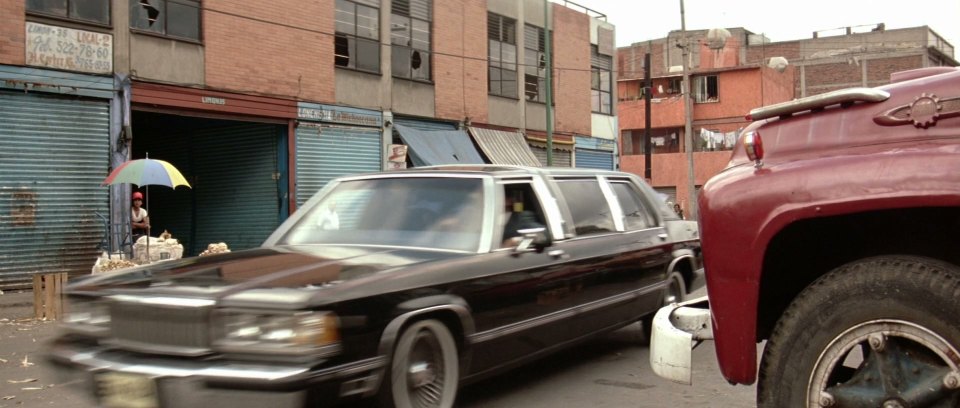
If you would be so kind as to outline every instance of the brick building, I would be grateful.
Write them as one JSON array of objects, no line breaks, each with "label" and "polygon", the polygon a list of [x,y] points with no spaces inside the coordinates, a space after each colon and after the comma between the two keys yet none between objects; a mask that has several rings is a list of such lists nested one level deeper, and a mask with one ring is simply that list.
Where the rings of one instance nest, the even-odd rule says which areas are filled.
[{"label": "brick building", "polygon": [[[304,201],[335,176],[413,165],[446,163],[426,154],[434,136],[484,162],[506,163],[502,148],[518,150],[523,164],[537,165],[546,160],[545,32],[564,40],[554,45],[554,165],[615,167],[617,138],[613,28],[604,15],[571,2],[550,3],[546,20],[542,0],[342,0],[253,2],[233,0],[73,0],[53,1],[0,0],[0,150],[8,153],[0,164],[0,214],[14,214],[14,222],[0,221],[0,287],[17,284],[36,271],[88,272],[100,241],[113,248],[124,240],[103,232],[108,224],[126,225],[131,188],[146,193],[153,229],[169,231],[183,242],[188,255],[198,253],[209,243],[224,241],[233,249],[254,247]],[[193,185],[191,189],[121,185],[105,187],[99,184],[121,162],[146,156],[174,163]],[[31,245],[41,244],[65,249],[35,259]],[[395,144],[408,146],[406,157],[390,157]]]},{"label": "brick building", "polygon": [[[953,47],[928,27],[887,30],[881,25],[860,30],[847,29],[839,35],[827,36],[814,32],[814,38],[773,43],[763,36],[741,28],[687,31],[691,79],[693,147],[694,155],[694,184],[697,188],[725,167],[739,130],[748,124],[745,115],[753,108],[845,88],[861,86],[872,87],[889,83],[890,74],[902,70],[932,66],[956,66]],[[621,170],[645,175],[647,165],[644,154],[645,106],[642,96],[644,54],[650,51],[653,85],[651,111],[651,185],[677,203],[689,214],[687,158],[684,143],[685,109],[680,93],[682,72],[682,35],[676,30],[665,38],[632,44],[617,50],[618,82]]]}]

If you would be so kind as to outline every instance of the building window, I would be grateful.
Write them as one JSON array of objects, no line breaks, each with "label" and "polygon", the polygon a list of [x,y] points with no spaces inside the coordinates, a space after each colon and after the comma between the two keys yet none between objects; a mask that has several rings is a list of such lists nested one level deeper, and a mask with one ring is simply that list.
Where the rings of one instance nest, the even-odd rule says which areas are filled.
[{"label": "building window", "polygon": [[28,12],[41,14],[108,25],[110,24],[110,0],[26,0],[26,9]]},{"label": "building window", "polygon": [[431,81],[431,26],[432,0],[394,0],[392,4],[391,36],[392,52],[392,75],[396,77],[426,81]]},{"label": "building window", "polygon": [[[650,130],[651,154],[674,153],[679,153],[680,149],[679,136],[682,132],[682,128],[656,128]],[[633,129],[621,131],[622,149],[623,155],[641,155],[645,154],[645,141],[644,136],[646,132],[642,129]]]},{"label": "building window", "polygon": [[692,90],[695,102],[699,103],[712,102],[718,102],[718,77],[714,75],[710,75],[708,76],[698,76],[693,78],[693,88]]},{"label": "building window", "polygon": [[201,32],[200,23],[200,2],[193,0],[130,0],[130,24],[132,29],[148,32],[170,37],[199,41]]},{"label": "building window", "polygon": [[379,2],[375,0],[336,0],[335,31],[334,43],[335,47],[335,66],[376,73],[380,73],[379,12]]},{"label": "building window", "polygon": [[591,108],[594,113],[598,113],[612,115],[612,56],[599,54],[597,45],[591,45]]},{"label": "building window", "polygon": [[524,41],[525,55],[524,68],[525,72],[524,81],[525,96],[528,101],[546,102],[546,62],[544,29],[539,27],[529,25],[525,25],[524,30]]},{"label": "building window", "polygon": [[517,68],[516,21],[507,17],[488,12],[488,55],[489,61],[488,90],[490,94],[513,98],[518,98],[517,79]]}]

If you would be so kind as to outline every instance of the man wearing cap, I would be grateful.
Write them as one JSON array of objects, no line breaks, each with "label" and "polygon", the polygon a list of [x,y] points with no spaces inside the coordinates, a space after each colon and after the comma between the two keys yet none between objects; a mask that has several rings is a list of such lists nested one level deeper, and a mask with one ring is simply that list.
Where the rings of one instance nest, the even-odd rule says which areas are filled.
[{"label": "man wearing cap", "polygon": [[149,222],[149,218],[146,210],[142,208],[143,196],[141,192],[134,192],[132,196],[132,208],[131,217],[132,231],[134,240],[143,235],[148,235],[150,226]]}]

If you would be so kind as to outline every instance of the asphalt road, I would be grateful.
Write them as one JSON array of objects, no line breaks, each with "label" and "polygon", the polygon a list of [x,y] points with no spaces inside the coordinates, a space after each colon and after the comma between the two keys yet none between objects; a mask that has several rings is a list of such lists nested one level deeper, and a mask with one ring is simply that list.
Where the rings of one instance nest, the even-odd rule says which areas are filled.
[{"label": "asphalt road", "polygon": [[[676,384],[657,377],[648,366],[648,344],[643,337],[638,323],[594,340],[462,389],[458,398],[457,407],[474,408],[522,407],[527,408],[600,407],[754,407],[755,387],[731,386],[724,381],[718,371],[712,343],[705,343],[694,351],[695,370],[693,386]],[[36,321],[28,318],[30,309],[0,308],[0,408],[27,407],[90,408],[97,406],[82,393],[66,384],[59,384],[54,369],[44,363],[40,357],[45,343],[53,337],[57,330],[56,323]]]}]

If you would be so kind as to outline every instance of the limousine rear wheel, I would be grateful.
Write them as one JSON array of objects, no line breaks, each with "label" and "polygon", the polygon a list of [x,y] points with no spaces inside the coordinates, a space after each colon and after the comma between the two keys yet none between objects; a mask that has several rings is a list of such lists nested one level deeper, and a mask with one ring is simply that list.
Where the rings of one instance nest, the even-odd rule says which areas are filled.
[{"label": "limousine rear wheel", "polygon": [[428,408],[452,407],[456,397],[459,376],[458,355],[456,343],[448,328],[441,322],[432,319],[415,322],[405,329],[398,340],[391,361],[390,374],[384,391],[389,391],[389,395],[385,395],[388,404],[398,408]]}]

